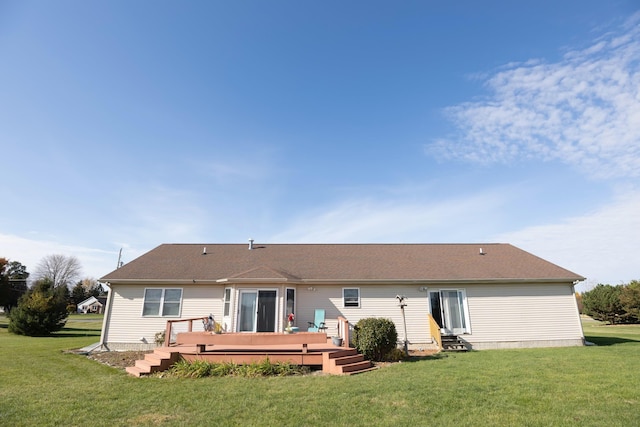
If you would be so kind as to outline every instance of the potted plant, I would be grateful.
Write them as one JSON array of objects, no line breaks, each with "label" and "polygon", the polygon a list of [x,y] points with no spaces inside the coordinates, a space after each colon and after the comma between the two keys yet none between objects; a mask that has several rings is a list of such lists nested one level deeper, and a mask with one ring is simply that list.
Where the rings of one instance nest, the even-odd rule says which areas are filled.
[{"label": "potted plant", "polygon": [[285,333],[291,333],[293,332],[292,328],[292,324],[295,319],[295,315],[293,313],[289,313],[287,317],[287,325],[285,329]]}]

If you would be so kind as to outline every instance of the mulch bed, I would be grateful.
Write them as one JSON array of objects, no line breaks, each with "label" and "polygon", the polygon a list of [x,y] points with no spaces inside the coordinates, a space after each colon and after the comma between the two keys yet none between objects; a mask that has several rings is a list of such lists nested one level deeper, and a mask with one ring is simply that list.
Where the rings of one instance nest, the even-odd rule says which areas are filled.
[{"label": "mulch bed", "polygon": [[[145,354],[153,352],[151,351],[112,351],[108,352],[98,352],[89,354],[87,357],[91,359],[109,366],[123,370],[127,367],[135,365],[136,360],[144,359]],[[430,356],[438,352],[436,350],[425,350],[421,351],[415,350],[410,350],[409,354],[411,358],[420,358]],[[376,366],[383,367],[392,364],[388,362],[384,362],[382,363],[376,363]]]},{"label": "mulch bed", "polygon": [[135,361],[144,359],[145,354],[153,352],[151,351],[110,351],[108,352],[98,352],[87,355],[87,357],[109,366],[123,370],[127,367],[135,365]]}]

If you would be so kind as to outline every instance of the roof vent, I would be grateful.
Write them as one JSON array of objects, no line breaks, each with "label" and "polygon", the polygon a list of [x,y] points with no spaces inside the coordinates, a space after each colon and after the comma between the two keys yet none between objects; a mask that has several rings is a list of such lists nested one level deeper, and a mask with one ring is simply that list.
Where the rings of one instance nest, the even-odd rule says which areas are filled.
[{"label": "roof vent", "polygon": [[207,249],[205,246],[203,249],[202,255],[206,255],[207,253]]},{"label": "roof vent", "polygon": [[249,245],[248,249],[251,250],[253,250],[254,246],[254,240],[250,238],[249,241]]},{"label": "roof vent", "polygon": [[483,251],[483,248],[479,248],[479,253],[480,255],[484,255],[487,253]]}]

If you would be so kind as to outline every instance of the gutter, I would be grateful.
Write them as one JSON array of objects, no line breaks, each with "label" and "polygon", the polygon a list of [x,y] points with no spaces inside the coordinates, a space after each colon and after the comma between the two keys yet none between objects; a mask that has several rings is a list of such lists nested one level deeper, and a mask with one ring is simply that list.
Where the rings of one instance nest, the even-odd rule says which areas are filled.
[{"label": "gutter", "polygon": [[435,284],[514,284],[545,283],[568,283],[573,284],[587,279],[581,277],[579,278],[551,278],[533,279],[511,278],[489,279],[476,279],[472,278],[462,279],[345,279],[298,279],[276,278],[233,278],[211,279],[118,279],[109,281],[110,284],[181,284],[185,285],[194,284],[281,284],[320,285],[351,285],[355,284],[384,285],[391,285],[414,284],[422,285]]}]

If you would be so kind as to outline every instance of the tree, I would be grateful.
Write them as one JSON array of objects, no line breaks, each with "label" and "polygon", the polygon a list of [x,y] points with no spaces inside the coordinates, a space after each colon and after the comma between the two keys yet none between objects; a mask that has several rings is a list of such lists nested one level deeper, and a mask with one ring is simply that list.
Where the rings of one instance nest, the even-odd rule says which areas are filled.
[{"label": "tree", "polygon": [[68,287],[57,287],[49,280],[45,279],[37,282],[26,294],[21,297],[16,308],[13,309],[9,314],[10,323],[8,328],[10,332],[17,334],[31,336],[47,336],[54,332],[61,330],[64,326],[68,315],[67,310],[67,299]]},{"label": "tree", "polygon": [[636,280],[632,280],[628,285],[623,288],[620,294],[620,302],[623,309],[629,317],[632,322],[640,322],[640,281]]},{"label": "tree", "polygon": [[79,282],[72,288],[70,298],[70,304],[77,306],[81,302],[88,298],[86,290],[82,282]]},{"label": "tree", "polygon": [[73,256],[68,256],[57,254],[52,255],[48,255],[40,261],[36,267],[35,276],[36,280],[49,280],[53,285],[55,287],[67,286],[78,278],[81,273],[81,265],[79,260]]},{"label": "tree", "polygon": [[4,308],[6,312],[10,312],[12,308],[16,306],[19,299],[27,290],[27,279],[29,276],[25,266],[16,261],[8,262],[8,260],[4,258],[0,258],[0,307]]},{"label": "tree", "polygon": [[578,292],[575,292],[575,294],[578,310],[580,314],[583,314],[584,310],[583,305],[582,295]]},{"label": "tree", "polygon": [[583,304],[585,313],[597,320],[606,321],[612,324],[621,323],[626,320],[625,312],[620,301],[620,295],[624,286],[615,286],[599,284],[594,288],[587,292],[583,293]]}]

